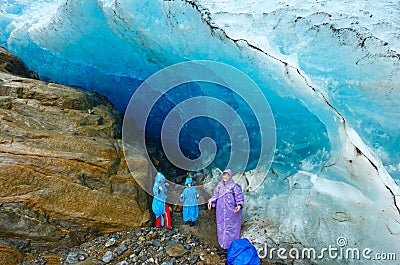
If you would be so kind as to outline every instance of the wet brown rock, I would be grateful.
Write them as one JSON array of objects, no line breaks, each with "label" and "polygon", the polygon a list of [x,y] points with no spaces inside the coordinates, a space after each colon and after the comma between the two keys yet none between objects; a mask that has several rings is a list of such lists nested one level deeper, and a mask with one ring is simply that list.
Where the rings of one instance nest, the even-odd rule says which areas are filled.
[{"label": "wet brown rock", "polygon": [[[10,67],[2,61],[5,53],[0,49],[0,239],[19,242],[23,251],[28,252],[78,244],[97,234],[114,232],[141,226],[149,220],[149,213],[146,206],[147,196],[137,184],[128,169],[123,154],[121,140],[121,116],[107,99],[97,94],[78,89],[15,76],[1,71]],[[137,165],[135,173],[136,177],[145,178],[147,174],[147,160],[140,152],[136,151],[134,160],[129,162]],[[23,66],[14,68],[23,72]]]},{"label": "wet brown rock", "polygon": [[11,265],[18,264],[23,260],[23,256],[19,251],[14,248],[6,246],[7,245],[0,244],[0,264],[6,264]]},{"label": "wet brown rock", "polygon": [[166,249],[166,253],[171,257],[180,257],[184,255],[187,251],[184,248],[182,244],[175,244],[168,246]]},{"label": "wet brown rock", "polygon": [[19,58],[12,54],[7,51],[4,47],[0,46],[0,71],[3,72],[8,73],[19,76],[34,79],[38,79],[38,75],[34,72],[27,68],[25,64]]}]

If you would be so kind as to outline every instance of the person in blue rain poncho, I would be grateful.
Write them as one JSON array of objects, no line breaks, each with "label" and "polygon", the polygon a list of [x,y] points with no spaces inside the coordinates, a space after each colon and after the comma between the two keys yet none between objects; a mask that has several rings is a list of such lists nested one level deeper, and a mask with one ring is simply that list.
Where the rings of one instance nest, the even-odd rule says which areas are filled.
[{"label": "person in blue rain poncho", "polygon": [[188,222],[190,226],[193,226],[199,215],[199,211],[198,202],[199,194],[197,190],[193,185],[193,181],[191,177],[187,178],[186,177],[185,185],[186,187],[182,193],[180,197],[180,201],[183,202],[183,220],[185,223]]},{"label": "person in blue rain poncho", "polygon": [[161,172],[157,172],[154,183],[153,188],[153,194],[154,196],[152,204],[152,210],[156,217],[156,227],[164,227],[168,229],[172,229],[171,222],[171,216],[169,208],[166,202],[167,197],[166,194],[168,184],[165,177]]}]

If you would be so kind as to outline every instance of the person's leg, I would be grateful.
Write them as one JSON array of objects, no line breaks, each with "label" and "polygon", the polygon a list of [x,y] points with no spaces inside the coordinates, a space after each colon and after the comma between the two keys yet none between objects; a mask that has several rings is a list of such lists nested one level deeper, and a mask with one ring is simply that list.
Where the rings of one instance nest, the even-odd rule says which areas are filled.
[{"label": "person's leg", "polygon": [[171,216],[169,208],[167,204],[165,204],[166,209],[166,213],[164,215],[164,225],[165,227],[170,229],[171,228],[172,228],[171,220]]},{"label": "person's leg", "polygon": [[157,217],[159,218],[156,218],[156,223],[155,221],[156,227],[161,227],[161,217]]}]

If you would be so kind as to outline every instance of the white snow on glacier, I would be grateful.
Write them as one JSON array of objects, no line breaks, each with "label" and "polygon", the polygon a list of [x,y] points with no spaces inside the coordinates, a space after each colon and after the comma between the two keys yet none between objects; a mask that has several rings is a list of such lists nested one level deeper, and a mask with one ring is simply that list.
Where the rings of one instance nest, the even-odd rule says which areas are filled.
[{"label": "white snow on glacier", "polygon": [[[158,70],[175,63],[191,60],[214,60],[234,66],[250,76],[261,88],[270,103],[275,118],[277,138],[277,148],[272,166],[262,186],[254,192],[246,193],[246,220],[243,234],[261,244],[265,242],[282,247],[317,248],[336,246],[336,239],[341,236],[348,238],[348,247],[370,248],[375,252],[400,252],[400,189],[394,180],[400,181],[400,54],[400,5],[395,1],[311,1],[284,0],[280,1],[254,1],[220,0],[176,1],[46,0],[33,1],[1,0],[0,5],[0,44],[21,57],[42,79],[86,87],[106,95],[123,111],[128,100],[140,83]],[[209,88],[209,93],[225,99],[232,105],[238,104],[229,93]],[[314,262],[348,264],[348,260],[334,259]],[[264,173],[253,169],[245,174],[248,179]],[[183,99],[175,96],[171,101],[176,104]],[[238,180],[247,189],[245,180],[238,176]]]}]

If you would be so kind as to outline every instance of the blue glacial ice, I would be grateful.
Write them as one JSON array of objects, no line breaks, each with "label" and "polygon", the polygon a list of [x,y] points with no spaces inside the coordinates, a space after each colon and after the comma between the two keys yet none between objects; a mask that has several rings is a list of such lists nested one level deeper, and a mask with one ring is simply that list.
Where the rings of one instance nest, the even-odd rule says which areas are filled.
[{"label": "blue glacial ice", "polygon": [[[32,1],[2,0],[0,4],[0,44],[19,56],[44,80],[84,87],[108,96],[119,109],[124,111],[132,94],[143,81],[157,71],[175,63],[194,60],[211,60],[225,63],[235,67],[247,74],[260,86],[270,105],[274,115],[277,135],[275,157],[266,179],[259,189],[247,193],[246,222],[243,235],[261,243],[284,242],[292,246],[317,247],[334,244],[339,236],[346,236],[349,246],[368,247],[375,251],[400,252],[400,190],[396,182],[400,184],[400,7],[396,1],[377,2],[373,1],[312,1],[288,0],[284,1],[204,0],[193,1],[127,0],[42,0]],[[215,86],[202,86],[200,93],[196,85],[186,87],[185,92],[166,96],[157,108],[162,117],[175,105],[186,98],[198,95],[214,95],[241,110],[241,103],[231,94]],[[204,121],[193,121],[190,131],[182,131],[182,148],[188,156],[196,156],[196,143],[204,136],[212,136],[223,151],[226,134],[219,139],[220,129],[216,129],[209,135],[202,130],[195,131]],[[245,178],[254,178],[265,173],[250,169]],[[159,128],[163,118],[157,118],[151,128]],[[157,141],[159,134],[155,129],[148,136]],[[250,124],[252,120],[244,106],[242,112]],[[224,160],[224,152],[220,151],[217,162]],[[246,183],[241,177],[238,181],[246,188]],[[335,262],[347,264],[343,259]]]}]

